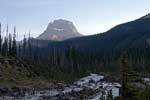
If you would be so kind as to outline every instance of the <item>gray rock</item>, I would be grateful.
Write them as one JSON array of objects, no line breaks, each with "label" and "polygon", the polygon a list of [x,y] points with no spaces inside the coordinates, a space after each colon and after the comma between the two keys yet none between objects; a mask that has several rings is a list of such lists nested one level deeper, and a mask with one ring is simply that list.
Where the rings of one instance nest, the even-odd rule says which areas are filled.
[{"label": "gray rock", "polygon": [[77,30],[73,23],[69,21],[60,19],[58,20],[53,21],[55,22],[49,23],[49,24],[47,28],[42,34],[37,37],[37,39],[42,40],[50,40],[61,41],[67,39],[76,37],[80,37],[82,36]]}]

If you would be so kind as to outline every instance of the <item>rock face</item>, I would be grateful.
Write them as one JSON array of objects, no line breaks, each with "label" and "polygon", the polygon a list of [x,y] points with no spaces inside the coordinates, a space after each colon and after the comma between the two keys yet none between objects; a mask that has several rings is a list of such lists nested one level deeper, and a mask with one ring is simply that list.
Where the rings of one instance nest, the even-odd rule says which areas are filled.
[{"label": "rock face", "polygon": [[51,23],[50,22],[47,28],[42,34],[37,37],[37,39],[42,40],[49,40],[60,41],[76,37],[78,37],[82,36],[77,30],[73,23],[69,21],[61,19],[57,20],[53,20],[55,21]]}]

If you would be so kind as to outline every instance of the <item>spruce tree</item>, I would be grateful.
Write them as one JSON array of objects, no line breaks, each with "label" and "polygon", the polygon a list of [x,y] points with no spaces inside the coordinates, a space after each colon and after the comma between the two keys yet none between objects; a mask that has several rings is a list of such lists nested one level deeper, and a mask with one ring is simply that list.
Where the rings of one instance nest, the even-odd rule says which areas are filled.
[{"label": "spruce tree", "polygon": [[31,58],[32,57],[32,53],[31,42],[30,31],[29,31],[28,44],[28,57]]},{"label": "spruce tree", "polygon": [[21,44],[18,45],[17,56],[20,57],[21,55],[22,49]]},{"label": "spruce tree", "polygon": [[16,27],[14,27],[14,31],[12,44],[12,55],[15,56],[16,56],[17,52],[16,37]]},{"label": "spruce tree", "polygon": [[2,52],[1,53],[2,50],[2,37],[1,26],[1,22],[0,24],[0,55]]},{"label": "spruce tree", "polygon": [[9,36],[9,44],[8,42],[9,46],[8,44],[9,49],[8,52],[9,50],[9,55],[13,56],[12,55],[12,37],[10,33]]},{"label": "spruce tree", "polygon": [[22,52],[23,50],[23,55],[26,56],[26,36],[24,34],[23,45],[23,49]]},{"label": "spruce tree", "polygon": [[122,73],[121,71],[122,74],[121,79],[122,83],[121,81],[122,85],[122,92],[121,90],[122,94],[122,100],[126,100],[126,99],[128,96],[128,85],[127,87],[128,81],[128,65],[127,52],[123,52],[123,54],[121,58],[121,67]]},{"label": "spruce tree", "polygon": [[6,36],[4,39],[4,42],[2,46],[2,54],[3,56],[7,56],[8,54],[8,40]]},{"label": "spruce tree", "polygon": [[9,30],[8,25],[7,23],[6,32],[6,36],[4,38],[4,43],[2,45],[2,54],[3,56],[7,56],[8,54],[8,34]]}]

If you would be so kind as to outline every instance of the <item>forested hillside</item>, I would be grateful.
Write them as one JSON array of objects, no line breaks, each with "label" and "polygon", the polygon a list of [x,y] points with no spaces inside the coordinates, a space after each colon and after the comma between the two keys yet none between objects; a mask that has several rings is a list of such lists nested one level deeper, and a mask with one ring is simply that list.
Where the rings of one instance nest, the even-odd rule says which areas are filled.
[{"label": "forested hillside", "polygon": [[[38,40],[30,37],[30,33],[21,41],[16,41],[16,33],[17,35],[16,27],[14,27],[13,33],[10,33],[7,25],[6,30],[6,35],[2,37],[3,32],[1,30],[1,23],[0,26],[0,86],[13,87],[31,87],[34,89],[41,88],[40,85],[43,88],[53,82],[55,83],[59,82],[64,83],[71,83],[76,80],[90,73],[97,73],[106,76],[105,81],[113,82],[117,82],[121,83],[122,87],[121,95],[115,100],[120,100],[119,97],[128,98],[123,100],[132,100],[136,98],[140,98],[140,95],[142,95],[141,100],[149,100],[148,93],[149,95],[149,85],[143,82],[143,78],[149,78],[150,72],[150,48],[149,44],[150,34],[150,18],[144,17],[134,21],[119,25],[104,33],[99,34],[91,36],[82,37],[65,40],[60,42],[44,40]],[[84,92],[91,93],[89,90],[85,90],[78,94],[80,95]],[[140,90],[137,84],[143,85],[142,90]],[[0,92],[6,90],[0,88]],[[59,85],[60,87],[63,85]]]},{"label": "forested hillside", "polygon": [[80,73],[80,76],[83,70],[83,73],[93,72],[114,72],[116,75],[118,71],[119,73],[119,60],[120,56],[123,51],[126,51],[129,56],[129,62],[132,70],[134,70],[140,72],[149,73],[150,70],[148,66],[149,66],[149,59],[150,59],[148,55],[150,54],[149,50],[150,48],[149,44],[150,34],[150,21],[149,14],[145,16],[133,21],[118,25],[115,27],[106,32],[100,34],[89,36],[82,37],[71,39],[65,40],[60,42],[48,41],[40,41],[35,39],[31,39],[32,42],[31,42],[33,53],[36,59],[38,58],[42,58],[42,60],[47,61],[53,70],[53,68],[66,73],[75,74]]}]

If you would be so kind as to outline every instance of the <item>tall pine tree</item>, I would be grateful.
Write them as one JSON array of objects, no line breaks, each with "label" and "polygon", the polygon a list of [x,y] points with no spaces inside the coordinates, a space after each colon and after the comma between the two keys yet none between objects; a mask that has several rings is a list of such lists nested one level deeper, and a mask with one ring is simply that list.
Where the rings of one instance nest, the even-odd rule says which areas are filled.
[{"label": "tall pine tree", "polygon": [[1,53],[2,50],[2,35],[1,26],[1,22],[0,24],[0,55],[2,52]]},{"label": "tall pine tree", "polygon": [[124,51],[121,58],[121,67],[122,73],[121,71],[122,74],[121,79],[122,83],[121,81],[122,85],[122,100],[126,100],[128,96],[128,59],[127,52]]},{"label": "tall pine tree", "polygon": [[8,25],[7,23],[6,32],[6,36],[4,38],[4,42],[2,46],[2,54],[3,56],[7,56],[8,54],[8,34],[9,30]]},{"label": "tall pine tree", "polygon": [[9,49],[8,52],[9,50],[9,55],[13,56],[12,55],[12,37],[10,33],[9,35],[9,41],[8,45],[9,43],[8,47],[9,45]]},{"label": "tall pine tree", "polygon": [[22,54],[25,58],[26,54],[26,48],[27,42],[26,44],[27,40],[26,42],[26,36],[24,35],[23,44],[23,49],[22,47],[23,51],[22,49],[23,52]]},{"label": "tall pine tree", "polygon": [[31,42],[30,32],[29,30],[28,42],[28,57],[31,58],[32,57],[32,53]]},{"label": "tall pine tree", "polygon": [[17,52],[16,37],[16,27],[14,27],[14,31],[12,44],[12,55],[15,56],[16,56]]},{"label": "tall pine tree", "polygon": [[8,54],[8,40],[6,36],[4,39],[4,42],[2,46],[2,54],[3,56],[7,56]]}]

